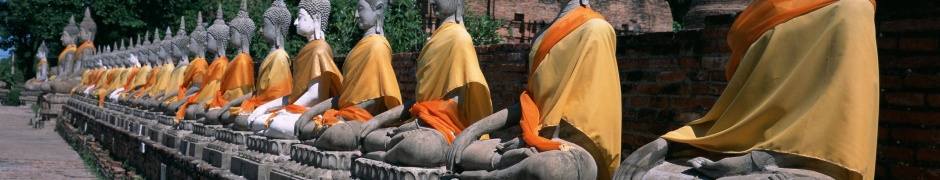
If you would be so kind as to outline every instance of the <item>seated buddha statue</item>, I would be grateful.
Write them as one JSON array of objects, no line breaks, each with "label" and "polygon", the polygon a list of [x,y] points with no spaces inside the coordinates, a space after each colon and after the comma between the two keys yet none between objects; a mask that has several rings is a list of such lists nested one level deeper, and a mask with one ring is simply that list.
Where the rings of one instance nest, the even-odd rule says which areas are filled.
[{"label": "seated buddha statue", "polygon": [[[176,120],[184,119],[192,119],[207,125],[221,125],[217,117],[212,121],[206,121],[205,115],[210,106],[215,98],[220,97],[222,81],[230,60],[226,56],[226,49],[230,36],[229,27],[223,19],[221,5],[219,5],[216,18],[211,26],[205,31],[199,31],[203,28],[199,25],[191,36],[190,49],[200,51],[196,54],[203,54],[207,50],[215,55],[208,68],[203,80],[203,85],[195,96],[188,98],[186,102],[181,105],[176,115]],[[183,111],[185,108],[185,113],[178,112]]]},{"label": "seated buddha statue", "polygon": [[[256,29],[254,21],[248,15],[246,0],[242,0],[241,7],[236,17],[229,22],[230,32],[230,42],[232,46],[238,47],[239,53],[227,66],[220,85],[220,91],[212,101],[210,105],[210,109],[206,114],[205,121],[214,122],[230,126],[235,122],[235,118],[242,112],[240,106],[242,102],[252,97],[255,89],[255,75],[254,64],[250,54],[250,44]],[[241,131],[248,131],[242,126],[237,129]]]},{"label": "seated buddha statue", "polygon": [[[529,57],[529,77],[525,91],[520,96],[519,103],[485,118],[465,129],[448,149],[446,158],[448,170],[461,179],[609,179],[620,163],[621,113],[621,103],[620,96],[620,82],[615,53],[616,40],[614,30],[601,14],[594,11],[587,0],[572,0],[561,3],[558,17],[541,33],[536,36]],[[490,133],[490,140],[480,140],[481,136]]]},{"label": "seated buddha statue", "polygon": [[731,178],[766,179],[874,179],[878,131],[879,94],[878,57],[874,19],[875,10],[873,1],[863,0],[821,1],[796,1],[792,0],[772,1],[758,0],[751,4],[737,17],[728,34],[728,42],[732,52],[725,74],[729,82],[711,110],[700,119],[691,122],[638,149],[628,156],[616,173],[615,178],[646,179]]},{"label": "seated buddha statue", "polygon": [[480,68],[472,38],[464,25],[463,13],[465,5],[463,0],[435,0],[431,2],[436,16],[441,23],[424,46],[416,62],[417,70],[416,74],[415,101],[391,109],[363,123],[359,135],[363,139],[362,150],[365,158],[384,162],[395,166],[439,169],[445,165],[445,152],[456,136],[461,134],[464,129],[486,116],[492,114],[492,106],[489,89]]}]

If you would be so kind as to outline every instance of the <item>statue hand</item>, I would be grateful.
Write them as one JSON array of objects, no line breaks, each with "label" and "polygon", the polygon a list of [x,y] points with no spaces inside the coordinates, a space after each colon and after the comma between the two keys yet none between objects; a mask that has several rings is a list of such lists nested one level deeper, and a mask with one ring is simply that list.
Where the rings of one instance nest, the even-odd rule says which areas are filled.
[{"label": "statue hand", "polygon": [[668,152],[668,143],[665,139],[659,138],[651,142],[638,149],[625,159],[621,165],[616,171],[612,179],[642,179],[646,174],[650,170],[657,165],[663,163]]},{"label": "statue hand", "polygon": [[381,126],[381,122],[380,122],[374,118],[373,119],[365,122],[360,126],[360,132],[358,133],[358,137],[361,138],[360,141],[365,138],[366,138],[368,134],[377,129]]},{"label": "statue hand", "polygon": [[448,171],[454,171],[455,166],[460,163],[461,156],[466,148],[466,147],[470,145],[474,140],[479,139],[479,137],[473,138],[473,136],[458,136],[448,148],[445,154],[446,165]]}]

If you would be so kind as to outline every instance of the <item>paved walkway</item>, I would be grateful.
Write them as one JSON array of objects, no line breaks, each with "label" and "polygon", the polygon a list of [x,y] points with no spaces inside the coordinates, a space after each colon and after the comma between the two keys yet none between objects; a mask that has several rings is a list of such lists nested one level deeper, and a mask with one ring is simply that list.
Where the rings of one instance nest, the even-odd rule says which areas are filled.
[{"label": "paved walkway", "polygon": [[29,124],[30,119],[33,115],[31,110],[25,106],[16,107],[6,106],[0,106],[0,154],[0,179],[95,179],[94,175],[88,171],[80,157],[54,130],[54,122],[47,122],[44,129],[33,129]]}]

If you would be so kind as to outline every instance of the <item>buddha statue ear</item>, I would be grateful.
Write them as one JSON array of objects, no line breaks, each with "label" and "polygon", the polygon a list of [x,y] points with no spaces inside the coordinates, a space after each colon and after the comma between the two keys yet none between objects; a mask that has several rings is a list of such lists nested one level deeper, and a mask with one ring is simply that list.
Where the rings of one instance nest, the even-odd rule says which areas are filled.
[{"label": "buddha statue ear", "polygon": [[465,0],[456,0],[456,10],[454,15],[456,20],[458,24],[463,24],[465,23],[463,18],[465,9]]},{"label": "buddha statue ear", "polygon": [[385,2],[377,1],[373,8],[375,12],[379,12],[375,14],[377,15],[375,26],[376,26],[375,30],[376,32],[374,33],[384,35],[384,26],[385,18],[387,11]]}]

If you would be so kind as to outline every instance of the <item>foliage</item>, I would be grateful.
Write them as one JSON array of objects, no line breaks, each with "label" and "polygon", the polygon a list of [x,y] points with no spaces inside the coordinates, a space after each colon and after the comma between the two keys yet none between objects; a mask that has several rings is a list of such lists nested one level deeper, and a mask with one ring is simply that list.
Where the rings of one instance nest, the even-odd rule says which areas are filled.
[{"label": "foliage", "polygon": [[[0,60],[0,80],[6,83],[11,87],[15,85],[21,84],[25,82],[23,73],[25,73],[20,69],[10,67],[14,65],[9,58],[6,59]],[[16,61],[22,61],[21,59]]]},{"label": "foliage", "polygon": [[668,4],[669,4],[673,19],[673,29],[674,31],[678,31],[684,29],[684,25],[682,25],[682,20],[689,10],[691,6],[692,1],[690,0],[667,0]]},{"label": "foliage", "polygon": [[23,89],[21,88],[11,88],[6,94],[4,98],[3,105],[12,106],[18,106],[22,104],[22,103],[19,98]]},{"label": "foliage", "polygon": [[673,31],[675,32],[683,30],[685,28],[680,21],[673,21]]},{"label": "foliage", "polygon": [[473,38],[474,45],[479,46],[486,45],[497,44],[503,41],[503,36],[502,36],[495,32],[505,24],[505,20],[501,19],[491,19],[487,14],[478,15],[474,12],[468,10],[464,17],[464,20],[466,24],[467,30]]},{"label": "foliage", "polygon": [[[384,30],[386,37],[395,53],[406,52],[414,52],[420,50],[423,45],[426,41],[427,37],[422,28],[422,16],[417,5],[416,0],[397,0],[390,3],[387,7]],[[355,17],[357,2],[353,1],[331,1],[332,8],[329,26],[327,32],[327,39],[330,44],[335,56],[343,56],[347,54],[362,37],[363,33],[357,26],[357,20]]]},{"label": "foliage", "polygon": [[420,51],[424,44],[426,43],[427,37],[422,26],[422,15],[417,7],[416,0],[396,0],[391,3],[386,14],[385,32],[387,38],[395,53]]},{"label": "foliage", "polygon": [[334,56],[345,56],[359,40],[362,35],[362,31],[357,26],[355,15],[356,11],[356,1],[347,0],[340,1],[331,1],[331,12],[327,30],[326,32],[327,41],[330,45],[334,53]]}]

